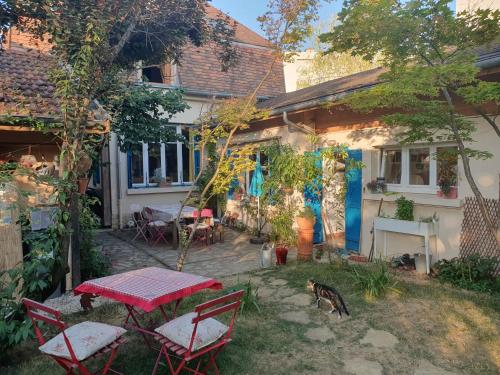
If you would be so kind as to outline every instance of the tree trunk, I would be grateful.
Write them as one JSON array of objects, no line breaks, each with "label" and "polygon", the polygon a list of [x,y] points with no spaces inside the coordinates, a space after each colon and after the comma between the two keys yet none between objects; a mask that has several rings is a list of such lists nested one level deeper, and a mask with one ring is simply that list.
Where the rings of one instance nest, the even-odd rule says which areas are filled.
[{"label": "tree trunk", "polygon": [[456,113],[452,98],[446,87],[441,90],[447,101],[450,111],[451,120],[450,123],[453,135],[458,146],[459,153],[461,157],[465,176],[477,201],[480,212],[489,231],[497,241],[498,246],[498,240],[496,226],[487,209],[484,198],[477,185],[472,174],[470,166],[470,160],[466,152],[466,149],[456,123],[455,119]]}]

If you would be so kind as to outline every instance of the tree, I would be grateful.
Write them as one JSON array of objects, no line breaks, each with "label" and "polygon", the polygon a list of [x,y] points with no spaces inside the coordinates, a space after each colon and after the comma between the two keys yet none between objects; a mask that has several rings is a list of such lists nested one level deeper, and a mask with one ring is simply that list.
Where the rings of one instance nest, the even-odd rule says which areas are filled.
[{"label": "tree", "polygon": [[[310,61],[305,66],[298,68],[298,73],[297,86],[299,89],[307,87],[367,70],[374,68],[378,66],[376,58],[372,61],[368,61],[358,56],[354,56],[347,52],[340,53],[334,52],[325,54],[321,51],[325,49],[324,44],[320,41],[319,37],[323,32],[324,29],[320,23],[314,31],[313,40],[313,49],[315,53]],[[329,29],[334,28],[335,22],[331,22]]]},{"label": "tree", "polygon": [[[207,0],[123,0],[117,1],[87,0],[77,1],[27,0],[5,0],[0,3],[0,20],[3,25],[14,26],[32,33],[41,39],[48,38],[52,46],[51,54],[55,62],[49,76],[55,87],[55,94],[60,104],[60,114],[53,123],[44,124],[40,127],[57,133],[61,139],[60,176],[56,182],[58,203],[60,208],[56,225],[60,255],[51,277],[52,288],[48,288],[42,297],[49,295],[68,271],[68,260],[70,235],[78,221],[76,183],[78,176],[78,162],[83,156],[95,153],[99,140],[89,135],[87,129],[93,122],[96,103],[106,104],[113,97],[112,104],[106,108],[119,119],[117,131],[124,135],[128,134],[126,123],[119,113],[124,108],[138,110],[138,106],[126,105],[141,100],[145,103],[146,92],[135,92],[134,98],[117,99],[130,89],[126,79],[138,63],[178,62],[186,45],[191,43],[197,46],[209,42],[215,43],[214,53],[220,58],[223,69],[228,69],[235,60],[235,51],[231,43],[235,31],[226,18],[208,19],[206,15]],[[153,98],[148,104],[164,104],[173,112],[182,110],[179,93],[168,93]],[[146,134],[156,134],[159,142],[165,137],[165,128],[152,117],[144,124],[151,126],[142,134],[132,134],[131,138],[137,142]],[[75,277],[74,284],[79,282],[78,264],[74,264]],[[137,117],[147,118],[145,114],[134,113]],[[162,114],[158,111],[151,116],[155,117]],[[73,259],[79,259],[78,254],[74,254]]]},{"label": "tree", "polygon": [[338,104],[348,106],[359,111],[371,111],[377,108],[384,108],[391,111],[390,115],[382,116],[386,124],[402,129],[399,135],[402,143],[445,141],[457,143],[457,155],[461,158],[466,178],[474,194],[483,218],[490,232],[495,235],[495,220],[487,210],[483,196],[471,173],[470,158],[484,159],[492,156],[487,152],[471,148],[468,144],[474,143],[475,124],[461,113],[460,106],[462,102],[469,104],[494,130],[500,138],[499,126],[496,120],[500,102],[500,82],[485,82],[478,78],[479,69],[475,64],[477,51],[498,40],[500,33],[500,11],[485,9],[463,12],[455,16],[449,6],[449,0],[412,0],[407,2],[395,0],[380,1],[350,0],[345,2],[339,17],[340,23],[330,32],[321,35],[321,41],[330,45],[328,52],[349,52],[353,55],[369,60],[380,54],[381,60],[388,70],[381,78],[382,83],[369,90],[358,92]]},{"label": "tree", "polygon": [[200,212],[211,197],[227,192],[234,178],[246,170],[252,169],[255,163],[250,159],[253,149],[250,145],[239,148],[230,147],[234,136],[237,132],[248,127],[251,120],[265,116],[265,112],[259,111],[255,108],[257,95],[263,84],[270,77],[274,66],[284,60],[293,57],[292,52],[297,50],[301,43],[311,32],[311,22],[316,19],[319,0],[269,0],[267,13],[258,18],[267,37],[274,49],[274,57],[266,73],[250,94],[246,98],[229,100],[217,106],[206,115],[202,117],[200,124],[198,147],[202,155],[209,145],[217,145],[217,162],[211,166],[211,175],[208,179],[205,172],[211,163],[202,163],[199,174],[195,179],[195,186],[201,177],[205,178],[204,187],[195,195],[195,187],[190,190],[182,203],[176,219],[176,224],[181,237],[177,267],[177,271],[182,271],[193,238],[200,220],[199,216],[195,221],[193,229],[188,237],[183,239],[184,233],[179,221],[184,205],[195,204]]}]

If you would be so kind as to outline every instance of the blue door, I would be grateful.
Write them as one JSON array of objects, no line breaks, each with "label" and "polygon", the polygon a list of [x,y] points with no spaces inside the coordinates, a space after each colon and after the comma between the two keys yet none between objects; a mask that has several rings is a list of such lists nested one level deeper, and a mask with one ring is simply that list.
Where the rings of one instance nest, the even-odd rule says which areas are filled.
[{"label": "blue door", "polygon": [[[345,248],[352,251],[359,252],[360,248],[361,213],[362,183],[362,173],[361,169],[351,169],[346,172],[346,177],[347,189],[345,203]],[[350,158],[358,161],[362,160],[362,150],[349,150],[348,153]]]},{"label": "blue door", "polygon": [[[313,211],[316,218],[316,222],[314,228],[314,234],[313,243],[319,243],[323,242],[323,226],[321,214],[322,190],[322,174],[317,177],[318,179],[314,186],[306,186],[304,189],[304,196],[305,206],[310,207]],[[322,162],[319,158],[317,166],[320,168],[322,167]],[[319,151],[318,151],[313,154],[317,155],[321,155]]]}]

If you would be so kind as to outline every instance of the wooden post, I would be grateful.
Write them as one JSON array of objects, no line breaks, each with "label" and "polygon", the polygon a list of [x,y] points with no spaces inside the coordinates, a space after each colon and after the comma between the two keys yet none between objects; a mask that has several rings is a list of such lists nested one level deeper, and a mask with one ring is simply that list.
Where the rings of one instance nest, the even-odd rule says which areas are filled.
[{"label": "wooden post", "polygon": [[80,230],[79,219],[80,215],[79,210],[79,194],[74,192],[72,195],[71,207],[70,211],[71,219],[71,227],[72,231],[71,236],[71,260],[72,282],[72,289],[81,284],[81,278],[80,255]]}]

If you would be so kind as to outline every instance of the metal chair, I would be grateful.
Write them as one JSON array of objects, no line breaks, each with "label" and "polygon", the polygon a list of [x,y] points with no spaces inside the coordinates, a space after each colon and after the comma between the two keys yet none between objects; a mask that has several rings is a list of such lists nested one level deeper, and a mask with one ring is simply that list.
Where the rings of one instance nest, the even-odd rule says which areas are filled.
[{"label": "metal chair", "polygon": [[[51,308],[38,302],[25,298],[22,301],[27,310],[27,314],[32,321],[36,336],[41,346],[39,348],[41,352],[47,355],[57,362],[66,372],[66,374],[73,374],[74,370],[78,370],[81,374],[87,375],[91,375],[90,369],[83,365],[83,362],[105,354],[109,355],[108,359],[105,364],[100,373],[104,375],[111,371],[112,373],[121,374],[109,368],[116,357],[118,347],[126,341],[122,336],[126,331],[122,328],[101,323],[91,322],[84,322],[68,327],[61,319],[61,313],[57,310]],[[47,341],[38,326],[38,322],[44,322],[57,328],[61,332]]]},{"label": "metal chair", "polygon": [[141,212],[139,211],[137,212],[133,212],[132,216],[135,226],[136,230],[136,234],[132,240],[133,241],[135,241],[138,237],[142,236],[146,242],[149,242],[148,233],[147,220],[143,217]]},{"label": "metal chair", "polygon": [[[223,348],[232,341],[231,336],[236,316],[239,309],[244,291],[241,290],[201,304],[195,307],[194,312],[188,313],[173,320],[156,329],[157,334],[155,337],[162,345],[153,370],[153,375],[157,373],[158,368],[163,357],[165,358],[171,374],[178,375],[184,369],[198,375],[207,374],[208,369],[213,368],[216,374],[220,373],[215,359]],[[213,318],[226,313],[232,314],[228,326]],[[205,356],[208,356],[208,362],[200,371],[200,367]],[[188,367],[189,363],[196,360],[196,368]]]},{"label": "metal chair", "polygon": [[155,220],[152,209],[146,206],[143,211],[143,216],[146,220],[147,224],[146,225],[148,232],[151,237],[151,244],[154,246],[161,240],[168,244],[169,244],[165,236],[167,231],[168,226],[166,222],[162,220]]}]

